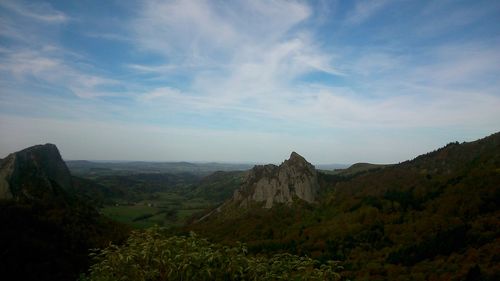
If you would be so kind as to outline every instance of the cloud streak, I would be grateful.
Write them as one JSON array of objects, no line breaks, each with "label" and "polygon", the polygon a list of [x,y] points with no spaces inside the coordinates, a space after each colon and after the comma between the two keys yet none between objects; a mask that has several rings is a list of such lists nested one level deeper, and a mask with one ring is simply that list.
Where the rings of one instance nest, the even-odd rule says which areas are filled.
[{"label": "cloud streak", "polygon": [[348,15],[346,19],[346,24],[351,25],[359,25],[367,21],[388,4],[389,4],[390,0],[358,0],[355,4],[354,9]]},{"label": "cloud streak", "polygon": [[24,3],[20,1],[1,1],[0,5],[21,16],[27,18],[35,20],[38,22],[49,24],[58,24],[63,23],[68,21],[69,19],[65,14],[59,11],[53,9],[49,4],[45,3]]}]

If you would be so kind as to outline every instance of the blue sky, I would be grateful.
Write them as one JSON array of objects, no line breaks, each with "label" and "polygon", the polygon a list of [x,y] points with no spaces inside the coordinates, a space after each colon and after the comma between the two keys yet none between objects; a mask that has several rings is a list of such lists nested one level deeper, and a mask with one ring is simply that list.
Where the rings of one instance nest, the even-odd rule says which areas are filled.
[{"label": "blue sky", "polygon": [[469,141],[500,131],[500,1],[416,1],[402,0],[358,1],[203,1],[27,1],[1,0],[0,8],[0,157],[30,145],[49,142],[57,144],[65,159],[187,161],[279,162],[295,150],[314,163],[352,163],[362,161],[385,163],[404,161],[453,141]]}]

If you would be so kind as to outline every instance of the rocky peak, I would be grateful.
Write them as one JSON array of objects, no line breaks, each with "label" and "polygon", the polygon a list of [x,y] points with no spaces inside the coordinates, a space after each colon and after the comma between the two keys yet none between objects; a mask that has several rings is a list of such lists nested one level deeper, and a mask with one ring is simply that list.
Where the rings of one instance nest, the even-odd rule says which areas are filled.
[{"label": "rocky peak", "polygon": [[2,161],[0,165],[0,199],[29,199],[40,198],[57,193],[58,188],[66,190],[72,189],[72,182],[71,175],[57,148],[54,144],[46,144],[33,146],[11,154]]},{"label": "rocky peak", "polygon": [[245,181],[239,189],[235,193],[232,200],[236,202],[241,206],[247,206],[251,201],[260,202],[265,202],[264,208],[271,208],[274,203],[292,203],[295,197],[310,202],[314,202],[319,188],[317,173],[313,165],[308,162],[296,152],[292,152],[289,159],[284,161],[280,166],[270,164],[266,165],[257,165],[249,172]]},{"label": "rocky peak", "polygon": [[288,161],[296,163],[308,163],[305,159],[305,158],[300,155],[294,151],[293,151],[290,156],[288,160],[284,160],[287,161]]}]

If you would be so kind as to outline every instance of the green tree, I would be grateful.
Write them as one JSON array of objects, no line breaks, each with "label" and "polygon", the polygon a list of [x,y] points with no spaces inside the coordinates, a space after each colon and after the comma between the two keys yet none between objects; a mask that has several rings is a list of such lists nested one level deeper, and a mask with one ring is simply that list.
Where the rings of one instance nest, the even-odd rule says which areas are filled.
[{"label": "green tree", "polygon": [[96,263],[91,267],[88,275],[81,279],[91,281],[132,280],[136,281],[159,280],[340,280],[340,276],[337,272],[340,268],[336,263],[332,262],[320,265],[318,261],[305,257],[301,257],[289,254],[279,254],[269,257],[248,255],[247,248],[243,243],[233,247],[213,244],[204,239],[198,237],[193,233],[188,237],[178,236],[164,237],[157,227],[143,231],[137,231],[133,232],[125,245],[121,246],[112,245],[93,255]]}]

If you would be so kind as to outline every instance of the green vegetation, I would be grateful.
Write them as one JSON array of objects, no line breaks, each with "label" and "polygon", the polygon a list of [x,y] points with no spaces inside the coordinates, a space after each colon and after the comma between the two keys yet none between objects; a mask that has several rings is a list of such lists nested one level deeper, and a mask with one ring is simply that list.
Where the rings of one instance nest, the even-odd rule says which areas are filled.
[{"label": "green vegetation", "polygon": [[197,183],[201,178],[193,174],[185,173],[180,174],[158,173],[130,173],[132,174],[101,176],[93,178],[92,181],[110,190],[108,199],[111,199],[117,202],[137,203],[137,202],[145,200],[153,200],[159,195],[156,193],[168,192],[173,193],[169,196],[178,196],[185,197],[185,194],[190,191],[193,185]]},{"label": "green vegetation", "polygon": [[243,181],[244,172],[238,171],[226,172],[218,171],[208,176],[203,178],[200,182],[196,184],[192,191],[189,195],[192,198],[202,198],[211,202],[217,204],[221,203],[226,200],[232,196],[236,188],[238,188]]},{"label": "green vegetation", "polygon": [[218,243],[235,244],[239,241],[247,243],[250,253],[288,253],[308,256],[321,260],[340,260],[345,269],[342,273],[344,277],[357,280],[466,280],[499,280],[498,255],[500,244],[500,172],[500,132],[487,138],[475,142],[462,144],[452,143],[441,149],[403,163],[348,176],[320,174],[319,180],[323,190],[318,204],[296,202],[293,206],[279,205],[269,210],[260,208],[257,204],[246,209],[233,206],[198,223],[188,226],[186,230],[192,230]]},{"label": "green vegetation", "polygon": [[139,281],[154,280],[340,280],[340,275],[336,272],[341,269],[333,261],[321,265],[313,259],[286,254],[279,254],[268,257],[249,255],[244,244],[233,247],[224,246],[211,243],[192,234],[188,237],[182,237],[176,236],[166,237],[161,234],[158,228],[154,228],[144,231],[134,231],[124,246],[111,246],[99,252],[95,256],[96,263],[91,267],[88,276],[81,278],[88,281],[104,281],[127,280]]},{"label": "green vegetation", "polygon": [[202,212],[214,206],[212,202],[207,201],[201,198],[189,198],[181,192],[159,192],[146,195],[150,199],[145,199],[138,202],[124,202],[116,203],[112,205],[105,205],[101,210],[102,214],[114,220],[131,225],[136,228],[145,228],[157,225],[167,227],[178,227],[183,225],[194,215]]},{"label": "green vegetation", "polygon": [[236,171],[232,172],[224,172],[220,171],[201,179],[197,175],[184,173],[176,174],[154,173],[146,174],[142,173],[118,175],[97,176],[93,178],[86,178],[72,177],[76,193],[83,199],[99,207],[102,214],[114,220],[125,223],[137,228],[144,228],[156,225],[171,227],[181,226],[190,221],[193,216],[197,216],[218,205],[231,196],[241,183],[243,172]]},{"label": "green vegetation", "polygon": [[129,224],[135,227],[140,228],[149,227],[160,221],[149,220],[160,211],[156,208],[138,204],[136,205],[125,205],[111,206],[107,206],[101,209],[102,214],[116,221]]}]

